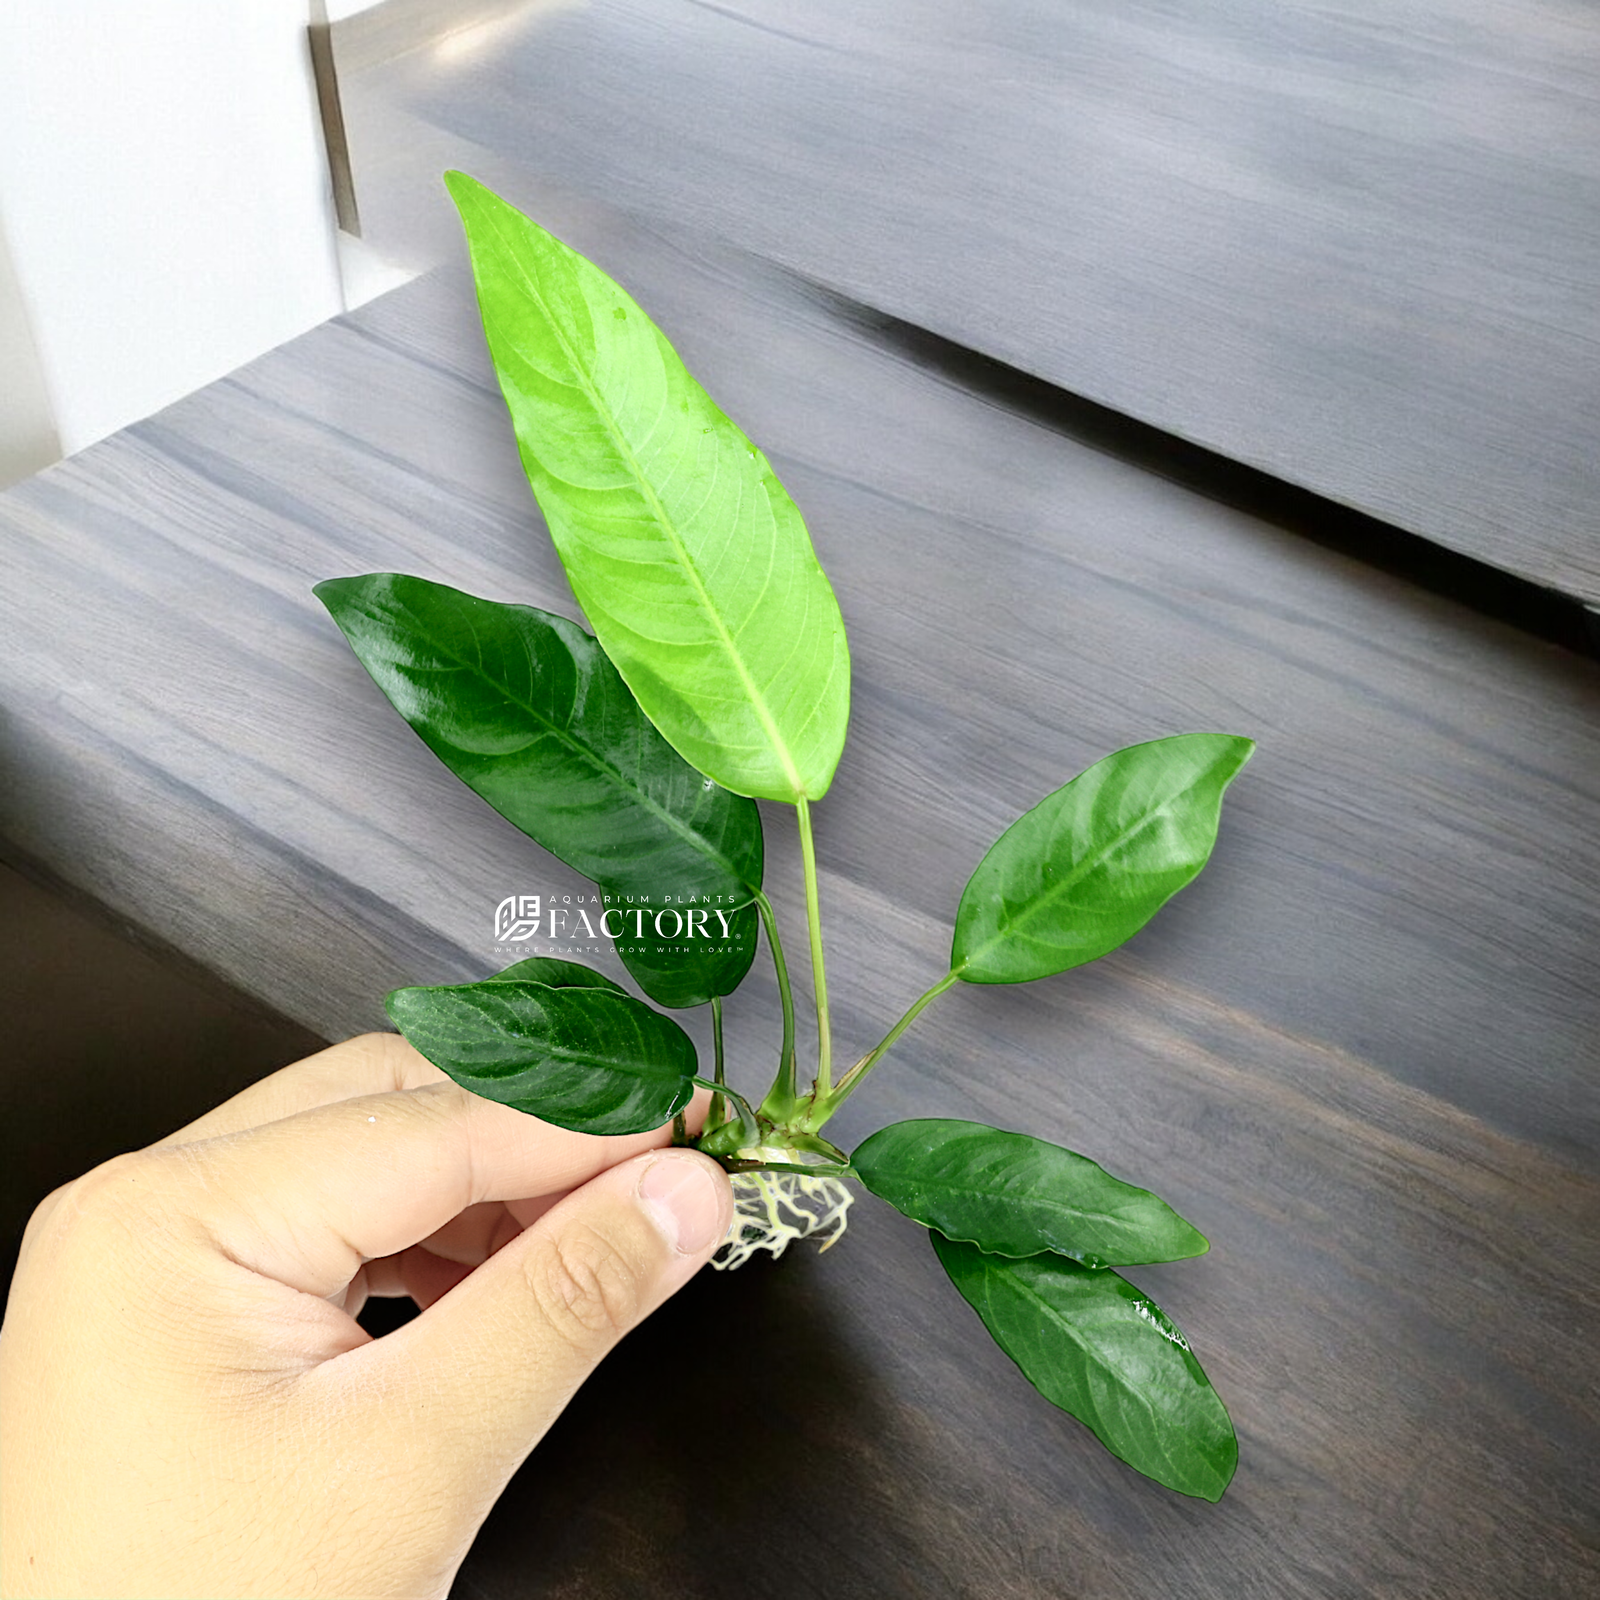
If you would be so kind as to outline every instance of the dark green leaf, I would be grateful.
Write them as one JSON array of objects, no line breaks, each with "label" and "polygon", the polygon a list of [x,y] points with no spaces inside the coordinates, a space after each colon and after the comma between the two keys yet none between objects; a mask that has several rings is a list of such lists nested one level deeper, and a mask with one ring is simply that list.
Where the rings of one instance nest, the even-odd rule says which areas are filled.
[{"label": "dark green leaf", "polygon": [[973,1242],[986,1252],[1023,1258],[1047,1251],[1064,1254],[1091,1267],[1170,1261],[1204,1253],[1206,1239],[1155,1195],[1112,1177],[1092,1160],[1037,1138],[961,1120],[925,1119],[896,1123],[874,1134],[855,1150],[850,1161],[865,1187],[908,1216],[955,1240]]},{"label": "dark green leaf", "polygon": [[555,988],[579,988],[602,989],[621,994],[627,993],[614,980],[580,963],[552,957],[531,957],[518,961],[481,983],[532,982]]},{"label": "dark green leaf", "polygon": [[637,304],[601,271],[464,173],[445,176],[466,230],[485,330],[527,474],[577,597],[601,643],[656,726],[692,765],[737,793],[787,801],[823,795],[837,765],[848,722],[849,664],[843,620],[798,511],[762,454],[710,399]]},{"label": "dark green leaf", "polygon": [[[690,906],[652,910],[644,920],[642,936],[635,933],[635,919],[630,915],[616,947],[630,974],[655,1003],[675,1009],[689,1008],[733,992],[749,971],[758,945],[760,928],[758,912],[753,904],[733,910]],[[676,908],[686,919],[690,911],[704,911],[706,915],[692,926],[690,933],[674,936],[671,931],[676,925],[668,913]],[[658,915],[665,933],[656,933]]]},{"label": "dark green leaf", "polygon": [[1097,959],[1136,933],[1171,896],[1197,876],[1213,848],[1223,792],[1255,748],[1249,738],[1198,732],[1131,746],[1103,759],[1050,795],[1005,831],[973,873],[959,904],[951,966],[965,982],[1010,983],[1049,976]]},{"label": "dark green leaf", "polygon": [[509,820],[582,875],[622,892],[723,894],[744,902],[762,883],[762,836],[755,803],[726,791],[690,767],[656,732],[594,639],[570,621],[530,607],[487,601],[421,578],[383,573],[324,581],[315,589],[375,681],[436,756]]},{"label": "dark green leaf", "polygon": [[[648,937],[641,942],[633,930],[633,915],[617,925],[623,930],[616,946],[625,965],[648,995],[659,1004],[682,1009],[707,1002],[713,994],[724,995],[736,988],[751,964],[760,927],[754,907],[724,915],[731,934],[723,939],[717,918],[710,916],[706,928],[697,928],[697,943],[692,951],[683,943]],[[601,988],[626,993],[615,981],[577,962],[548,957],[532,957],[518,962],[483,982],[531,981],[559,988]],[[644,928],[650,929],[654,914],[641,907]],[[714,933],[710,940],[698,938],[701,932]]]},{"label": "dark green leaf", "polygon": [[536,982],[493,979],[478,984],[400,989],[387,996],[386,1010],[398,1029],[425,1056],[466,1089],[565,1128],[592,1134],[621,1135],[657,1129],[691,1101],[697,1064],[693,1043],[678,1025],[630,996],[604,988],[553,987]]},{"label": "dark green leaf", "polygon": [[[663,908],[693,894],[729,908],[747,903],[763,879],[762,829],[757,806],[696,772],[655,730],[595,640],[574,623],[534,608],[479,599],[447,586],[404,575],[375,574],[325,581],[316,590],[369,673],[430,749],[485,800],[546,849],[626,904]],[[732,991],[750,966],[755,946],[756,913],[751,909],[728,940],[685,939],[649,958],[623,955],[641,986],[662,1005],[689,1006]]]},{"label": "dark green leaf", "polygon": [[1215,1501],[1225,1490],[1237,1465],[1237,1444],[1229,1417],[1179,1329],[1144,1294],[1114,1272],[1088,1269],[1060,1255],[1044,1254],[1021,1260],[985,1253],[972,1244],[952,1241],[935,1232],[930,1235],[941,1264],[995,1339],[1044,1397],[1085,1423],[1110,1451],[1140,1472],[1177,1491]]}]

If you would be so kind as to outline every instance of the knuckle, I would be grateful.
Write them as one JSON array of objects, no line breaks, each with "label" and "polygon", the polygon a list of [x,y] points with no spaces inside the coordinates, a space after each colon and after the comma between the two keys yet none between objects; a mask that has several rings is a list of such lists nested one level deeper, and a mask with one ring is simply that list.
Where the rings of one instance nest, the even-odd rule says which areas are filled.
[{"label": "knuckle", "polygon": [[25,1239],[37,1236],[48,1224],[51,1217],[56,1213],[68,1194],[72,1186],[71,1182],[59,1186],[44,1197],[34,1209],[27,1222],[25,1233]]},{"label": "knuckle", "polygon": [[615,1243],[593,1228],[579,1225],[539,1242],[528,1254],[526,1266],[533,1298],[547,1321],[564,1337],[585,1348],[611,1343],[632,1328],[639,1318],[642,1298],[638,1277],[631,1263]]},{"label": "knuckle", "polygon": [[144,1152],[129,1152],[115,1156],[74,1180],[61,1190],[57,1212],[63,1219],[94,1218],[123,1215],[130,1207],[141,1206],[150,1197],[153,1162]]},{"label": "knuckle", "polygon": [[158,1176],[159,1164],[144,1151],[119,1154],[51,1192],[32,1213],[24,1237],[24,1247],[30,1251],[47,1243],[53,1250],[77,1240],[92,1248],[109,1237],[127,1240],[146,1234],[153,1206],[165,1186]]}]

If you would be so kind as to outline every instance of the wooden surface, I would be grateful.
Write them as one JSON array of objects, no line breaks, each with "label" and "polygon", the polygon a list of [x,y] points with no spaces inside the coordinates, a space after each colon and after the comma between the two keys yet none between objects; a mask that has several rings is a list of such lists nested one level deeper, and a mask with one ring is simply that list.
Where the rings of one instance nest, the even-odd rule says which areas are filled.
[{"label": "wooden surface", "polygon": [[[1250,733],[1262,748],[1231,793],[1212,865],[1124,951],[1060,980],[951,994],[929,1012],[834,1125],[845,1144],[900,1115],[967,1115],[1053,1137],[1160,1191],[1214,1240],[1203,1260],[1134,1272],[1189,1334],[1239,1425],[1242,1467],[1220,1507],[1183,1500],[1138,1478],[1031,1392],[945,1283],[920,1230],[864,1198],[840,1247],[701,1281],[625,1345],[515,1482],[461,1573],[461,1596],[536,1597],[1140,1597],[1579,1597],[1597,1586],[1595,1049],[1600,668],[1120,462],[958,386],[770,265],[655,226],[641,228],[591,202],[556,207],[549,220],[631,286],[720,400],[765,447],[806,513],[850,626],[856,685],[850,746],[817,822],[838,1054],[863,1050],[943,966],[960,885],[997,832],[1051,787],[1116,745],[1195,727]],[[388,986],[474,977],[493,968],[492,909],[505,894],[583,888],[447,775],[381,699],[309,592],[319,577],[392,568],[570,612],[570,596],[523,483],[459,263],[322,329],[0,498],[6,620],[0,639],[0,830],[10,842],[270,1004],[328,1037],[379,1024]],[[776,997],[764,960],[728,1009],[735,1079],[756,1087],[776,1044]],[[792,815],[768,806],[769,885],[796,959],[805,943]]]},{"label": "wooden surface", "polygon": [[436,18],[482,23],[372,70],[372,14],[344,24],[353,166],[369,241],[404,250],[411,234],[367,202],[395,164],[436,183],[435,132],[507,161],[532,202],[549,183],[714,235],[1048,381],[1540,583],[1600,603],[1600,21],[1588,0],[1360,0],[1334,7],[1311,0],[878,0],[792,0],[778,11],[743,0],[594,0],[582,6],[502,2],[502,21],[438,0]]}]

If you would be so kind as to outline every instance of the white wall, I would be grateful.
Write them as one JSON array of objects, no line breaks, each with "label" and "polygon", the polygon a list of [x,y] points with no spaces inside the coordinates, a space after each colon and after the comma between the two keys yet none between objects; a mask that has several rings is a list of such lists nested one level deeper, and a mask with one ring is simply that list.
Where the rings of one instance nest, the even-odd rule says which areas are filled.
[{"label": "white wall", "polygon": [[3,220],[0,216],[0,487],[19,480],[60,457],[60,450],[34,338],[11,261]]},{"label": "white wall", "polygon": [[4,0],[0,5],[0,204],[15,282],[60,444],[68,454],[214,379],[343,308],[328,179],[306,41],[309,0]]}]

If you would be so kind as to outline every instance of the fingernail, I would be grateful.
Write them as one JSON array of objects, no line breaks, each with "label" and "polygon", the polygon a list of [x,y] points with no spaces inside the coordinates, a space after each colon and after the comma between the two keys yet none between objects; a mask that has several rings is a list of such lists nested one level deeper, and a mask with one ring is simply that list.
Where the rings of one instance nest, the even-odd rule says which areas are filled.
[{"label": "fingernail", "polygon": [[637,1194],[648,1214],[680,1255],[698,1254],[723,1233],[721,1186],[714,1170],[698,1157],[663,1155],[653,1160],[640,1177]]}]

